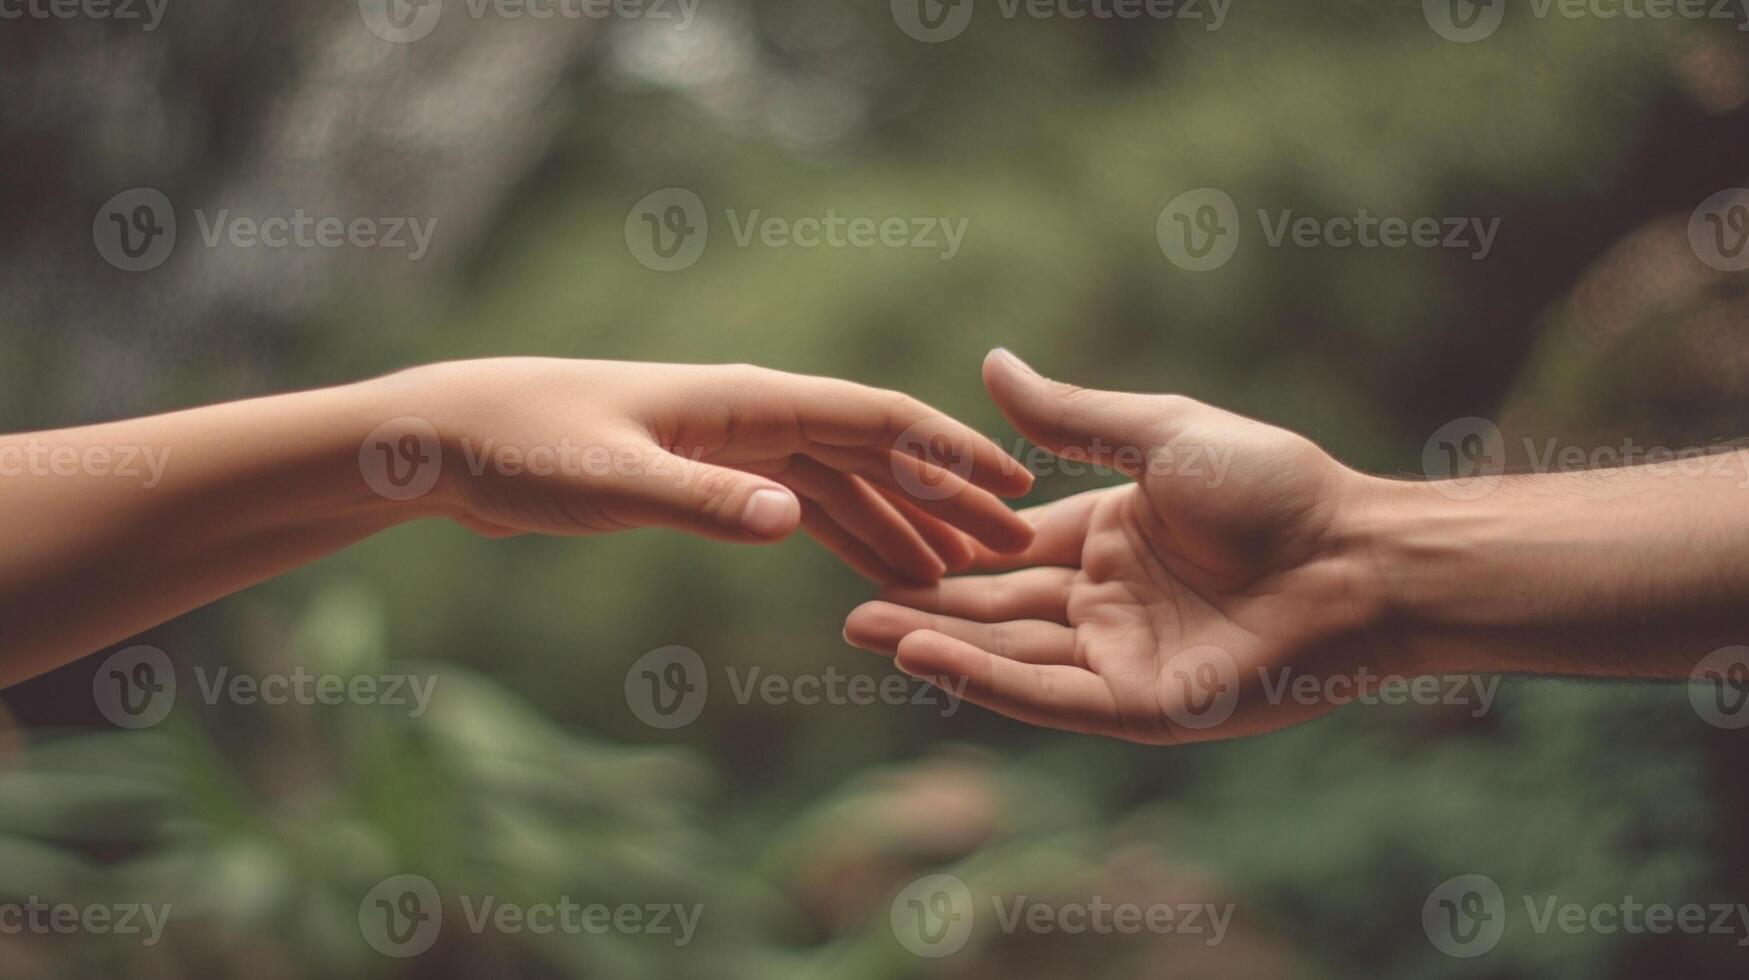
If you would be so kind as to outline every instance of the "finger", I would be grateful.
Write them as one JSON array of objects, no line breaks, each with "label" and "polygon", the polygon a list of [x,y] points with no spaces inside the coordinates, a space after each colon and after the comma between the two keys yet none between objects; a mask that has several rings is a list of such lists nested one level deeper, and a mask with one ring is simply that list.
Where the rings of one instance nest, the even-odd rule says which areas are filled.
[{"label": "finger", "polygon": [[657,526],[682,530],[720,540],[743,542],[775,541],[789,535],[800,525],[801,507],[793,492],[777,481],[741,471],[688,459],[650,447],[651,465],[642,467],[637,477],[608,483],[597,492],[600,509],[618,523],[636,526]]},{"label": "finger", "polygon": [[923,611],[987,623],[1032,619],[1067,625],[1068,591],[1077,573],[1074,569],[1052,566],[1039,566],[1001,575],[951,577],[929,586],[895,585],[883,590],[877,599]]},{"label": "finger", "polygon": [[973,645],[1000,657],[1030,664],[1063,664],[1079,666],[1075,632],[1066,626],[1041,620],[1019,620],[990,623],[927,612],[889,602],[875,601],[858,606],[847,619],[844,635],[847,641],[858,648],[888,655],[894,655],[905,637],[920,630],[930,630]]},{"label": "finger", "polygon": [[986,387],[1005,417],[1027,438],[1057,454],[1115,468],[1135,477],[1144,471],[1148,453],[1167,442],[1181,427],[1185,416],[1207,407],[1177,395],[1124,393],[1082,388],[1045,378],[1005,349],[996,349],[985,358],[983,374]]},{"label": "finger", "polygon": [[972,485],[954,474],[907,455],[888,451],[882,459],[856,450],[815,445],[806,453],[827,466],[862,477],[872,484],[903,496],[921,509],[962,530],[995,551],[1005,553],[1023,550],[1032,541],[1032,527],[987,490]]},{"label": "finger", "polygon": [[976,646],[939,633],[924,630],[910,634],[900,644],[895,663],[908,674],[925,679],[963,698],[1015,719],[1037,725],[1092,734],[1120,734],[1121,726],[1114,694],[1098,676],[1076,666],[1029,664],[998,657]]},{"label": "finger", "polygon": [[1136,491],[1133,484],[1086,492],[1057,501],[1020,511],[1019,516],[1034,528],[1033,542],[1024,551],[1007,554],[974,543],[975,557],[966,570],[999,571],[1036,566],[1056,566],[1079,567],[1083,548],[1095,509],[1107,495]]},{"label": "finger", "polygon": [[892,449],[917,457],[951,460],[951,470],[973,484],[1010,497],[1024,494],[1032,487],[1033,475],[985,435],[910,396],[838,379],[777,374],[787,380],[796,423],[809,441],[829,446]]},{"label": "finger", "polygon": [[855,537],[881,558],[884,564],[902,577],[917,582],[935,582],[946,572],[946,565],[915,527],[892,505],[865,482],[827,467],[805,456],[797,456],[777,479],[818,505],[834,523]]},{"label": "finger", "polygon": [[886,585],[900,576],[869,547],[835,521],[817,504],[804,498],[801,503],[802,512],[801,525],[813,539],[841,560],[856,573],[880,585]]},{"label": "finger", "polygon": [[933,550],[942,560],[949,573],[965,569],[976,556],[974,543],[965,535],[947,523],[927,513],[900,495],[879,487],[872,488],[897,509],[925,539]]}]

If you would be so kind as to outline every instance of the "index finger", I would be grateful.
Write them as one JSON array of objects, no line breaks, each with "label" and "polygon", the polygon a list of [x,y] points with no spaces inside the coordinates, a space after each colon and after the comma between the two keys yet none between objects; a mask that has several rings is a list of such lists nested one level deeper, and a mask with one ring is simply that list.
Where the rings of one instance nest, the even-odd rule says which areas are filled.
[{"label": "index finger", "polygon": [[796,425],[805,439],[830,447],[889,449],[930,462],[973,484],[1003,496],[1019,496],[1031,489],[1034,476],[984,434],[908,395],[837,379],[771,372],[784,380],[774,387],[786,397]]}]

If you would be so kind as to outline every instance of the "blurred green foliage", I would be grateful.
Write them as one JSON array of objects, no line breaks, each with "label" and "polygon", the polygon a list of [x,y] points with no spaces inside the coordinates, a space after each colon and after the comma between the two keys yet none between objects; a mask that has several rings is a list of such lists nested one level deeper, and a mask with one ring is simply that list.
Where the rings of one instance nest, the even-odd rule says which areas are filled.
[{"label": "blurred green foliage", "polygon": [[[157,733],[85,735],[34,747],[0,776],[0,859],[9,892],[171,894],[179,921],[162,948],[82,949],[63,975],[731,977],[1209,976],[1626,977],[1657,961],[1710,970],[1735,951],[1631,935],[1533,936],[1517,918],[1499,949],[1479,962],[1444,957],[1425,940],[1420,913],[1429,888],[1459,872],[1487,873],[1507,892],[1583,901],[1733,901],[1732,785],[1682,688],[1509,681],[1493,711],[1364,707],[1258,740],[1162,751],[1030,730],[970,709],[739,704],[718,689],[698,722],[675,732],[644,727],[623,697],[626,669],[644,651],[680,643],[720,671],[887,673],[839,640],[842,617],[868,590],[805,540],[743,551],[656,532],[585,541],[480,541],[451,526],[407,526],[173,625],[163,643],[185,662],[432,672],[439,692],[429,714],[410,720],[359,707],[250,713],[192,705]],[[1657,142],[1671,119],[1736,119],[1693,94],[1693,62],[1743,50],[1719,25],[1520,19],[1482,45],[1442,41],[1412,3],[1236,3],[1224,28],[1023,22],[981,13],[966,35],[942,46],[909,41],[875,2],[818,9],[799,2],[737,5],[659,82],[622,68],[650,48],[615,26],[571,66],[545,106],[563,125],[450,275],[354,283],[320,311],[253,347],[192,347],[150,383],[181,402],[335,381],[423,361],[513,353],[644,360],[745,361],[904,389],[1014,444],[976,382],[981,354],[1005,344],[1053,375],[1106,388],[1177,390],[1306,432],[1357,466],[1410,473],[1432,428],[1467,413],[1507,419],[1513,432],[1707,439],[1744,431],[1742,389],[1723,384],[1676,405],[1685,317],[1742,294],[1659,293],[1651,276],[1622,286],[1632,324],[1598,336],[1569,297],[1612,242],[1679,209],[1646,161],[1707,150]],[[977,933],[967,952],[937,962],[915,959],[893,937],[887,903],[903,883],[930,870],[960,874],[978,894],[1174,896],[1237,904],[1232,935],[1212,952],[1191,936],[1108,943]],[[424,873],[450,894],[704,903],[703,928],[690,948],[630,937],[559,941],[450,932],[418,961],[382,959],[358,939],[357,902],[376,880]],[[1266,249],[1254,236],[1225,269],[1197,276],[1169,265],[1153,237],[1159,210],[1183,189],[1218,185],[1252,211],[1500,217],[1502,241],[1492,262],[1436,250]],[[971,222],[963,251],[737,248],[720,221],[696,266],[664,275],[633,262],[623,239],[626,210],[653,189],[691,187],[714,213],[964,216]],[[38,379],[77,357],[67,338],[30,335],[0,368],[20,417],[54,403]],[[826,93],[824,137],[774,124],[796,93]],[[1048,500],[1094,482],[1051,477],[1034,494]]]}]

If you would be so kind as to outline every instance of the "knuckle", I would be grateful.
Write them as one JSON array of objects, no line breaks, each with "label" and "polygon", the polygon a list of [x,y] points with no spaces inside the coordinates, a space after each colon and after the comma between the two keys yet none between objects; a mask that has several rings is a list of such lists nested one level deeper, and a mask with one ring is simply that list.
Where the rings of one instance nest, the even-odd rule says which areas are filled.
[{"label": "knuckle", "polygon": [[740,481],[731,474],[718,470],[706,470],[698,476],[694,491],[700,513],[709,519],[727,519],[739,516],[732,512],[733,505],[740,496]]},{"label": "knuckle", "polygon": [[769,383],[769,376],[777,373],[750,363],[742,362],[722,366],[722,379],[725,385],[738,393],[755,391],[761,384]]},{"label": "knuckle", "polygon": [[1157,409],[1164,413],[1177,414],[1189,411],[1198,403],[1184,395],[1176,393],[1164,393],[1153,396]]},{"label": "knuckle", "polygon": [[1067,382],[1053,381],[1052,386],[1053,392],[1059,400],[1075,405],[1083,405],[1097,400],[1106,393],[1102,391]]}]

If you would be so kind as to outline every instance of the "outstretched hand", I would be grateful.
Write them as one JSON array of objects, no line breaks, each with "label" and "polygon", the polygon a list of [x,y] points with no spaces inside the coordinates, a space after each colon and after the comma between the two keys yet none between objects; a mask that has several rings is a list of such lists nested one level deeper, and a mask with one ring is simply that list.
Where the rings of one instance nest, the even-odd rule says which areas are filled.
[{"label": "outstretched hand", "polygon": [[[0,686],[31,676],[408,521],[443,516],[493,538],[528,533],[582,535],[655,525],[740,543],[772,542],[803,528],[858,571],[880,582],[929,582],[985,553],[1023,550],[1032,528],[994,495],[1025,493],[1032,477],[988,440],[910,397],[846,382],[743,366],[664,365],[536,358],[505,358],[433,364],[354,384],[70,429],[0,436],[0,457],[18,462],[0,483],[8,540],[0,565]],[[928,458],[946,446],[956,461],[947,469]],[[141,455],[154,462],[145,473],[129,461]]]},{"label": "outstretched hand", "polygon": [[[1020,495],[1031,486],[1032,476],[988,439],[909,396],[845,381],[740,365],[684,365],[526,358],[436,364],[405,373],[424,407],[416,417],[431,422],[444,446],[443,506],[459,523],[489,536],[535,533],[580,535],[657,525],[739,543],[777,540],[801,527],[858,572],[879,582],[929,582],[972,561],[975,545],[998,551],[1018,551],[1030,541],[1032,530],[993,494]],[[964,465],[947,469],[927,460],[926,446],[949,445]]]},{"label": "outstretched hand", "polygon": [[1318,703],[1294,701],[1271,683],[1281,669],[1322,679],[1373,663],[1360,637],[1373,614],[1361,589],[1365,560],[1350,547],[1345,527],[1362,480],[1298,435],[1181,397],[1093,391],[1047,380],[1003,350],[986,359],[983,379],[996,404],[1023,435],[1059,456],[1111,467],[1135,479],[1132,484],[1085,493],[1024,512],[1038,533],[1028,550],[1008,557],[979,547],[970,568],[992,574],[947,579],[934,586],[892,587],[848,616],[845,635],[853,645],[896,656],[898,667],[915,676],[964,682],[964,698],[1016,719],[1046,726],[1158,744],[1226,737],[1278,728],[1328,710]]}]

